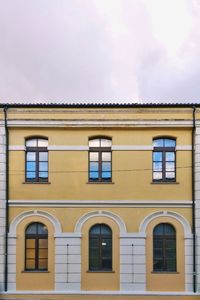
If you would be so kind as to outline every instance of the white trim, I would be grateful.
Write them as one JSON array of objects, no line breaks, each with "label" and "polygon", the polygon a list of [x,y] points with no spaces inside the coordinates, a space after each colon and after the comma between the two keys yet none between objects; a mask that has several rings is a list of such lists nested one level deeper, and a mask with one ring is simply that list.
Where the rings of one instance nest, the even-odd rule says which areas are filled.
[{"label": "white trim", "polygon": [[172,127],[176,126],[177,127],[192,127],[192,120],[140,120],[134,119],[128,120],[130,119],[122,120],[117,119],[113,120],[109,119],[105,120],[100,119],[90,120],[81,119],[73,120],[42,120],[37,119],[33,120],[8,120],[8,127],[48,127],[85,127],[114,127],[112,126],[119,127],[128,127],[126,126],[133,127]]},{"label": "white trim", "polygon": [[71,232],[66,233],[60,232],[60,233],[58,232],[54,234],[54,237],[57,238],[80,238],[83,236],[79,233],[72,233],[74,232],[70,233]]},{"label": "white trim", "polygon": [[[112,145],[111,147],[112,151],[153,151],[153,146],[151,145]],[[49,145],[48,148],[49,151],[89,151],[89,146],[85,145]],[[27,148],[23,145],[10,145],[9,147],[9,151],[25,151],[26,149]],[[190,145],[177,145],[176,148],[176,150],[181,151],[188,151],[192,150],[192,146]]]},{"label": "white trim", "polygon": [[167,201],[163,200],[130,200],[49,200],[46,199],[42,200],[9,200],[9,205],[13,207],[28,207],[32,206],[43,207],[98,207],[153,207],[191,207],[192,205],[192,201],[188,200],[178,200],[180,201],[174,200]]},{"label": "white trim", "polygon": [[18,295],[22,294],[23,295],[29,295],[27,294],[36,295],[41,295],[39,294],[46,295],[57,295],[55,294],[62,295],[70,294],[79,295],[133,295],[131,296],[138,295],[143,295],[166,296],[177,296],[196,296],[200,295],[200,293],[184,292],[161,292],[135,291],[83,291],[73,290],[53,291],[43,291],[45,290],[37,291],[32,291],[34,290],[27,291],[21,290],[23,291],[16,290],[18,291],[13,291],[3,292],[0,294],[5,295],[14,294]]},{"label": "white trim", "polygon": [[84,214],[86,215],[81,216],[79,220],[77,222],[75,226],[75,232],[77,233],[81,233],[82,227],[85,222],[90,219],[96,217],[106,217],[110,218],[116,222],[118,224],[120,231],[121,234],[126,234],[127,230],[126,231],[126,226],[123,220],[117,215],[111,212],[105,211],[104,211],[98,210],[100,211],[95,211]]},{"label": "white trim", "polygon": [[168,217],[173,218],[180,222],[182,225],[184,229],[184,233],[186,238],[191,237],[192,235],[191,228],[189,223],[184,217],[179,214],[175,212],[169,211],[159,211],[151,214],[144,218],[144,219],[140,225],[139,230],[140,232],[145,234],[146,232],[147,227],[150,222],[155,219],[161,217]]},{"label": "white trim", "polygon": [[27,218],[34,216],[38,216],[46,218],[53,224],[55,232],[55,234],[58,233],[60,233],[62,230],[60,222],[54,216],[49,213],[42,211],[35,210],[33,211],[27,211],[23,212],[17,216],[13,219],[10,225],[9,235],[10,237],[14,237],[16,234],[17,227],[21,221]]}]

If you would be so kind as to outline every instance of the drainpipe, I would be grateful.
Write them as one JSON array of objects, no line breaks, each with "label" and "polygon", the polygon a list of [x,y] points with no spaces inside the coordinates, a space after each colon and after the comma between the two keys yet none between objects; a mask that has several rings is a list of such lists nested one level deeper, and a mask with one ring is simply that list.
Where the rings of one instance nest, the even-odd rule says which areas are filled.
[{"label": "drainpipe", "polygon": [[7,123],[7,107],[4,107],[4,118],[5,132],[6,156],[5,160],[6,159],[5,163],[6,163],[5,177],[6,177],[5,183],[6,195],[5,194],[6,200],[5,198],[6,203],[6,207],[5,224],[5,260],[4,279],[4,290],[7,291],[8,289],[8,240],[9,222],[9,207],[8,203],[9,195],[9,158],[8,153],[9,137],[9,133]]},{"label": "drainpipe", "polygon": [[196,213],[195,208],[195,140],[196,122],[196,107],[193,107],[193,118],[192,137],[192,226],[193,244],[193,292],[196,293],[196,221],[195,217]]}]

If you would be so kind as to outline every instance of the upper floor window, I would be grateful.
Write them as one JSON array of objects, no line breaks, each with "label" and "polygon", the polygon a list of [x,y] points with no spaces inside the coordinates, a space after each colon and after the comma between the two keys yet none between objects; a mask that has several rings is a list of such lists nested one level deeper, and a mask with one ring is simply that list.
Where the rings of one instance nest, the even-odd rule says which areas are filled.
[{"label": "upper floor window", "polygon": [[95,138],[89,140],[89,181],[92,182],[107,182],[111,181],[112,177],[112,158],[111,147],[112,143],[111,139],[105,138]]},{"label": "upper floor window", "polygon": [[25,270],[47,270],[48,268],[48,231],[45,225],[41,223],[34,222],[29,225],[26,229],[25,234]]},{"label": "upper floor window", "polygon": [[166,182],[175,181],[176,177],[175,167],[176,163],[176,155],[175,151],[176,143],[175,139],[165,138],[158,138],[153,140],[153,181],[160,182]]},{"label": "upper floor window", "polygon": [[94,271],[111,271],[112,269],[112,232],[109,226],[108,226],[104,224],[96,224],[90,229],[89,236],[89,270]]},{"label": "upper floor window", "polygon": [[26,181],[29,182],[47,182],[48,180],[48,140],[43,138],[34,138],[32,139],[27,139],[26,142]]},{"label": "upper floor window", "polygon": [[157,225],[154,229],[153,234],[153,271],[175,272],[176,270],[176,232],[173,226],[167,223],[162,223]]}]

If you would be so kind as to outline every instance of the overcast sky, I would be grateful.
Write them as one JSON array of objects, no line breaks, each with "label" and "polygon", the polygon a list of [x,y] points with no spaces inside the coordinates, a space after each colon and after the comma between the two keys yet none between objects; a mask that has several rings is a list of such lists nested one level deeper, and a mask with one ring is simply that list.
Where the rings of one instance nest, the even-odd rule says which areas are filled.
[{"label": "overcast sky", "polygon": [[0,102],[40,102],[44,101],[57,102],[148,102],[200,102],[200,0],[13,0],[0,0]]}]

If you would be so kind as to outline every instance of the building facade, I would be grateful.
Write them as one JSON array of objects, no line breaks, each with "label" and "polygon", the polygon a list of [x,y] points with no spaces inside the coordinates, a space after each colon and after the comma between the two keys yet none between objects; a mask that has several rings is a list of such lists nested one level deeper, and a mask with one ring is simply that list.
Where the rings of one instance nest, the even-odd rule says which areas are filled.
[{"label": "building facade", "polygon": [[1,298],[28,298],[32,295],[51,298],[82,299],[86,294],[88,299],[93,299],[94,295],[100,299],[110,299],[114,295],[119,299],[136,299],[140,295],[141,299],[174,299],[181,296],[181,299],[196,299],[200,294],[200,112],[198,105],[111,105],[83,105],[1,105],[0,148],[0,267],[0,280]]}]

